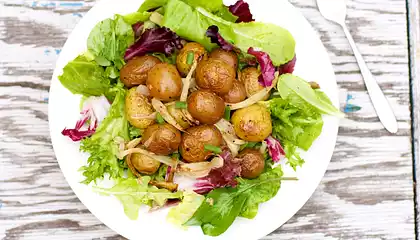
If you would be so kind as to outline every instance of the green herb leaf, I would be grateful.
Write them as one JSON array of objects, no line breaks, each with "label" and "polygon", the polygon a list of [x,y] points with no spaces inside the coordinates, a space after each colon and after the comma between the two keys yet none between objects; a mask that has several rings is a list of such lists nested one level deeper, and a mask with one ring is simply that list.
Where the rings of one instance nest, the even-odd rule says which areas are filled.
[{"label": "green herb leaf", "polygon": [[150,177],[146,176],[139,179],[133,178],[129,178],[125,179],[123,178],[118,180],[116,185],[109,189],[94,187],[95,191],[102,194],[115,196],[123,205],[125,214],[132,220],[136,220],[138,217],[138,213],[141,206],[145,204],[148,205],[155,203],[160,206],[164,205],[168,199],[178,199],[182,197],[182,192],[171,192],[165,189],[159,189],[153,186],[149,186]]},{"label": "green herb leaf", "polygon": [[[281,75],[277,84],[277,88],[280,94],[283,99],[290,99],[291,101],[295,101],[295,105],[302,101],[298,98],[300,98],[314,107],[318,109],[323,113],[340,117],[344,117],[344,114],[335,107],[331,103],[325,96],[320,96],[318,91],[311,88],[309,83],[302,79],[298,77],[291,74],[284,74]],[[290,95],[294,95],[293,98],[289,98]]]},{"label": "green herb leaf", "polygon": [[228,121],[230,121],[231,115],[231,110],[229,106],[226,106],[225,108],[224,115],[224,119]]},{"label": "green herb leaf", "polygon": [[205,200],[191,218],[186,223],[187,226],[200,225],[205,235],[217,236],[226,231],[233,222],[237,216],[249,218],[255,217],[259,204],[267,201],[275,196],[280,188],[281,178],[283,174],[281,168],[277,167],[260,175],[258,178],[250,180],[243,179],[239,179],[239,185],[235,188],[221,188],[213,190],[207,195]]},{"label": "green herb leaf", "polygon": [[177,55],[175,53],[168,56],[165,55],[167,54],[161,53],[153,53],[149,55],[151,55],[157,57],[160,61],[168,63],[174,65],[176,64],[176,57]]},{"label": "green herb leaf", "polygon": [[234,23],[226,20],[213,14],[204,8],[200,7],[195,8],[187,4],[180,0],[169,0],[165,8],[163,26],[167,27],[174,31],[180,36],[189,40],[197,42],[201,44],[210,50],[217,46],[211,43],[209,39],[205,34],[209,26],[215,25],[219,27],[219,31],[225,40],[232,42],[245,53],[251,47],[258,48],[269,54],[274,64],[279,65],[289,61],[295,56],[295,42],[291,34],[285,29],[273,24],[262,23],[258,22],[238,23]]},{"label": "green herb leaf", "polygon": [[187,109],[187,103],[182,101],[178,101],[175,103],[175,107],[178,109]]},{"label": "green herb leaf", "polygon": [[143,130],[135,127],[131,125],[129,125],[129,134],[130,140],[132,140],[139,137],[143,134]]},{"label": "green herb leaf", "polygon": [[218,154],[222,153],[222,149],[219,147],[207,144],[204,144],[204,149],[211,152]]},{"label": "green herb leaf", "polygon": [[187,59],[186,61],[188,65],[192,65],[194,60],[194,53],[191,51],[189,51],[187,55]]},{"label": "green herb leaf", "polygon": [[80,55],[64,67],[62,75],[58,77],[63,86],[65,87],[74,94],[80,94],[86,96],[98,96],[106,94],[110,85],[110,80],[107,78],[103,68],[94,61],[90,61],[84,55]]},{"label": "green herb leaf", "polygon": [[165,122],[165,121],[159,112],[158,114],[157,112],[156,119],[157,123],[160,124],[164,124]]}]

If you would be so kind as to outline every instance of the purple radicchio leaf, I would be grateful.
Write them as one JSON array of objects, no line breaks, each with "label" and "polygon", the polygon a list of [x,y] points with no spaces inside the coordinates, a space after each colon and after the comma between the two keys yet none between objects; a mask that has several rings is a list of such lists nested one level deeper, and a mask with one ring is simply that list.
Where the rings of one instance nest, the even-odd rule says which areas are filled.
[{"label": "purple radicchio leaf", "polygon": [[278,70],[280,75],[283,74],[288,74],[286,73],[292,74],[294,71],[295,66],[296,62],[297,58],[296,60],[296,54],[293,59],[286,63],[280,66],[279,66]]},{"label": "purple radicchio leaf", "polygon": [[194,191],[199,194],[205,194],[209,192],[214,189],[224,187],[236,187],[237,183],[238,182],[234,179],[240,175],[241,171],[240,162],[235,162],[231,153],[231,152],[225,149],[219,156],[224,159],[224,165],[220,168],[212,169],[209,174],[205,177],[199,178],[197,183],[193,186],[197,187]]},{"label": "purple radicchio leaf", "polygon": [[238,17],[238,18],[236,21],[237,23],[242,22],[250,22],[254,21],[253,17],[250,11],[249,4],[242,0],[238,0],[234,5],[229,6],[229,11],[234,15]]},{"label": "purple radicchio leaf", "polygon": [[274,66],[270,57],[267,53],[260,51],[255,50],[255,49],[251,47],[248,49],[248,53],[256,57],[261,69],[261,74],[259,77],[259,82],[262,86],[267,87],[271,87],[272,84],[275,77],[276,68]]},{"label": "purple radicchio leaf", "polygon": [[209,27],[208,28],[206,32],[206,36],[210,38],[211,42],[216,44],[221,48],[224,50],[229,51],[238,51],[238,49],[233,45],[229,42],[224,39],[219,32],[219,28],[217,26],[213,25]]},{"label": "purple radicchio leaf", "polygon": [[94,134],[97,126],[105,117],[108,113],[110,107],[110,103],[108,101],[105,96],[97,97],[92,96],[85,100],[82,111],[80,112],[81,116],[73,129],[69,129],[65,128],[62,132],[62,135],[67,136],[74,141],[79,141]]},{"label": "purple radicchio leaf", "polygon": [[267,144],[269,154],[274,162],[276,163],[280,161],[285,155],[285,152],[281,144],[278,140],[271,136],[269,136],[269,137],[265,139],[265,141]]},{"label": "purple radicchio leaf", "polygon": [[147,29],[136,42],[127,49],[124,58],[126,62],[136,56],[142,56],[148,53],[159,52],[168,55],[172,54],[176,49],[181,49],[182,47],[181,38],[169,29],[164,27],[159,28]]}]

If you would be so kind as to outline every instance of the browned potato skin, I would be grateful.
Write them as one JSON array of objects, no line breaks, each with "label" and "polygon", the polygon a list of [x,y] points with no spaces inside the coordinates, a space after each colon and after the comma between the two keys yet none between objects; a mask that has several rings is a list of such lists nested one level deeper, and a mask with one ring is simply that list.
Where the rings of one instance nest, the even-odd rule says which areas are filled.
[{"label": "browned potato skin", "polygon": [[248,149],[250,148],[246,149],[245,149],[239,153],[236,159],[239,159],[241,167],[241,176],[245,178],[252,179],[257,177],[263,172],[265,165],[265,163],[263,155],[258,150],[254,149]]},{"label": "browned potato skin", "polygon": [[205,150],[204,147],[205,144],[211,145],[219,147],[223,144],[223,139],[221,134],[219,130],[213,125],[199,125],[201,126],[192,127],[188,129],[184,134],[183,132],[182,141],[180,147],[180,152],[182,156],[184,161],[191,163],[196,162],[202,162],[208,159],[213,153]]},{"label": "browned potato skin", "polygon": [[214,49],[209,55],[210,58],[217,59],[221,60],[227,63],[236,71],[238,67],[238,57],[235,53],[231,51],[227,51],[220,48],[216,48],[218,49]]},{"label": "browned potato skin", "polygon": [[226,103],[237,103],[242,101],[246,99],[247,96],[246,91],[244,85],[240,82],[238,81],[234,81],[233,86],[226,95],[223,95],[222,97]]},{"label": "browned potato skin", "polygon": [[259,104],[255,104],[248,107],[240,109],[234,112],[231,119],[236,135],[240,138],[246,141],[260,142],[267,138],[271,134],[272,130],[272,125],[270,113],[267,108]]},{"label": "browned potato skin", "polygon": [[[258,81],[259,76],[260,72],[257,68],[253,67],[249,67],[242,70],[240,75],[239,80],[244,84],[247,96],[248,97],[250,97],[264,88]],[[267,94],[263,99],[263,100],[267,100],[269,98],[269,94]]]},{"label": "browned potato skin", "polygon": [[194,61],[198,61],[198,60],[202,55],[205,60],[207,57],[207,52],[204,47],[200,44],[195,42],[189,42],[182,48],[177,56],[176,61],[177,68],[183,77],[187,76],[187,75],[191,69],[192,65],[187,63],[187,59],[189,52],[193,52],[194,54]]},{"label": "browned potato skin", "polygon": [[139,173],[146,174],[151,175],[149,174],[154,174],[159,168],[161,164],[159,161],[155,160],[154,159],[142,154],[138,153],[135,153],[131,155],[131,161],[134,167]]},{"label": "browned potato skin", "polygon": [[235,81],[236,72],[232,66],[225,62],[219,59],[215,59],[209,58],[210,59],[200,61],[197,67],[196,72],[196,82],[198,86],[202,89],[207,89],[219,94],[225,94],[229,92],[233,85],[233,81]]},{"label": "browned potato skin", "polygon": [[177,68],[173,65],[166,63],[157,64],[149,71],[148,76],[146,83],[152,97],[154,97],[163,101],[171,101],[177,99],[181,95],[182,89],[182,81],[181,77],[178,72]]},{"label": "browned potato skin", "polygon": [[181,142],[181,134],[179,130],[169,124],[165,123],[166,124],[155,124],[148,127],[144,132],[141,142],[145,147],[149,151],[159,155],[169,155],[177,150]]},{"label": "browned potato skin", "polygon": [[128,92],[125,99],[125,113],[128,121],[135,127],[143,129],[154,123],[156,121],[153,119],[140,119],[135,117],[136,115],[140,116],[141,115],[147,115],[151,114],[155,111],[152,106],[147,97],[142,95],[136,91],[136,87],[132,87]]},{"label": "browned potato skin", "polygon": [[199,90],[194,92],[188,97],[187,102],[188,110],[193,118],[197,119],[200,123],[205,124],[213,124],[217,122],[222,118],[224,114],[225,106],[224,102],[222,98],[216,94],[212,92],[204,90]]},{"label": "browned potato skin", "polygon": [[147,79],[149,71],[157,64],[161,62],[159,59],[153,56],[143,56],[139,57],[136,57],[127,62],[127,64],[123,66],[120,72],[120,78],[124,85],[129,88],[135,86],[141,85],[145,83]]}]

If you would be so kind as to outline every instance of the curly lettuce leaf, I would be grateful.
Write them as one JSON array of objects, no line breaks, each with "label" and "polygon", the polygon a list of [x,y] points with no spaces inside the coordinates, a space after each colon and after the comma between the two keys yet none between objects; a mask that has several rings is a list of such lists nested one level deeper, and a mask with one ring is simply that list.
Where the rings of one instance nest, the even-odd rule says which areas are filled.
[{"label": "curly lettuce leaf", "polygon": [[180,199],[182,196],[182,192],[171,192],[165,189],[159,189],[153,186],[149,186],[148,184],[151,180],[149,176],[144,176],[139,179],[133,178],[120,178],[117,182],[113,187],[109,189],[97,187],[93,187],[95,191],[102,194],[115,196],[123,205],[125,214],[132,220],[136,220],[138,217],[139,210],[142,205],[151,205],[154,203],[159,206],[163,206],[168,199]]},{"label": "curly lettuce leaf", "polygon": [[63,70],[63,74],[58,77],[62,85],[74,94],[80,94],[84,96],[98,96],[106,94],[108,89],[110,88],[110,80],[106,77],[104,69],[95,62],[91,60],[84,55],[80,55],[66,65]]},{"label": "curly lettuce leaf", "polygon": [[239,185],[235,188],[221,188],[213,190],[207,195],[205,200],[191,218],[186,223],[186,225],[191,226],[197,225],[201,227],[205,235],[216,236],[224,233],[238,216],[249,218],[255,218],[259,204],[267,201],[274,197],[280,188],[282,175],[283,175],[281,168],[277,167],[260,175],[258,178],[250,180],[244,179],[239,179]]},{"label": "curly lettuce leaf", "polygon": [[118,160],[117,156],[119,152],[119,143],[113,140],[117,138],[121,138],[125,140],[129,140],[128,122],[124,114],[125,94],[125,90],[118,86],[113,89],[115,93],[115,98],[111,106],[108,114],[96,130],[96,131],[92,136],[81,141],[81,151],[90,153],[87,165],[82,167],[81,170],[85,179],[83,183],[87,184],[98,179],[103,179],[105,173],[109,174],[109,177],[114,179],[122,177],[124,173],[124,165]]},{"label": "curly lettuce leaf", "polygon": [[134,33],[131,24],[125,22],[123,16],[119,15],[115,15],[114,19],[109,18],[102,21],[97,24],[92,30],[88,38],[87,43],[87,47],[90,53],[94,55],[95,59],[99,65],[107,67],[113,65],[119,70],[124,65],[124,61],[123,57],[126,49],[134,42]]},{"label": "curly lettuce leaf", "polygon": [[183,193],[183,199],[181,203],[177,206],[172,208],[169,212],[167,216],[167,220],[172,223],[176,225],[181,226],[191,218],[195,211],[199,208],[203,201],[204,201],[205,197],[192,191],[187,191]]},{"label": "curly lettuce leaf", "polygon": [[193,7],[180,0],[168,0],[162,24],[174,31],[180,36],[189,40],[198,42],[210,50],[217,46],[211,43],[205,34],[209,26],[215,25],[219,27],[221,35],[226,39],[244,52],[247,52],[249,47],[254,47],[268,53],[276,66],[283,64],[293,59],[295,52],[295,41],[291,34],[285,29],[273,24],[262,23],[258,22],[234,23],[226,20],[213,14],[207,10],[201,7]]}]

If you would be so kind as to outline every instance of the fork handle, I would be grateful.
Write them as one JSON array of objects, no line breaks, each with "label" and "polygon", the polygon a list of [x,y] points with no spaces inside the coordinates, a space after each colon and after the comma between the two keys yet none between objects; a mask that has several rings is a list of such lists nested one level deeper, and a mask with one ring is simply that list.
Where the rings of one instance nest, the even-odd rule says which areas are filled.
[{"label": "fork handle", "polygon": [[385,96],[368,67],[356,45],[354,40],[345,24],[342,24],[343,29],[346,36],[350,44],[355,56],[362,74],[367,89],[374,107],[379,118],[383,125],[389,132],[394,133],[398,132],[398,124],[395,116],[392,109],[389,104]]}]

